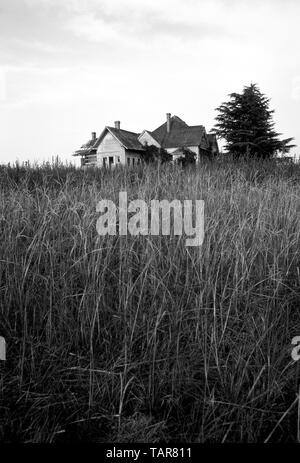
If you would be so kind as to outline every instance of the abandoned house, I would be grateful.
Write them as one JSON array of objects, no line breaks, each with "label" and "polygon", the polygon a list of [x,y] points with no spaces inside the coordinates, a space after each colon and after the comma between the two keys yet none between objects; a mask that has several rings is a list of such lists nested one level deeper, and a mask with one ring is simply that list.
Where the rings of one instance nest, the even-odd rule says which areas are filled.
[{"label": "abandoned house", "polygon": [[201,162],[201,158],[218,154],[219,150],[217,140],[215,134],[207,134],[204,125],[189,126],[181,119],[177,116],[167,113],[166,122],[161,125],[153,131],[145,130],[140,133],[135,133],[120,128],[120,121],[116,121],[114,127],[106,126],[98,138],[96,132],[92,132],[92,138],[72,155],[81,157],[81,166],[86,167],[90,166],[107,167],[114,167],[118,165],[122,165],[133,166],[142,162],[145,149],[145,145],[153,145],[159,148],[163,148],[172,155],[173,161],[177,160],[183,156],[183,149],[192,151],[195,155],[196,162]]}]

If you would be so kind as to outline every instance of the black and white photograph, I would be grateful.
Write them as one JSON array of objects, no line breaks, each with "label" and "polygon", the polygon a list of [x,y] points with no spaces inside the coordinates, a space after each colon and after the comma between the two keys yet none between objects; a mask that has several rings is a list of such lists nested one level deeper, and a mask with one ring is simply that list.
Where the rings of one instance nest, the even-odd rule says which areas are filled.
[{"label": "black and white photograph", "polygon": [[236,449],[239,444],[265,447],[300,444],[300,1],[291,0],[0,0],[0,460],[2,448],[31,448],[94,444],[99,447],[98,461],[199,461],[202,447]]}]

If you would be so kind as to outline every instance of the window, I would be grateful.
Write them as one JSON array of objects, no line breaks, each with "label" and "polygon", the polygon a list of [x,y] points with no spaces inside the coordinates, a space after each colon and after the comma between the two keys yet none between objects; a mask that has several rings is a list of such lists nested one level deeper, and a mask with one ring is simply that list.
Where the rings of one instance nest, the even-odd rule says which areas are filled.
[{"label": "window", "polygon": [[130,166],[130,158],[128,156],[127,161],[128,166]]},{"label": "window", "polygon": [[132,164],[134,167],[135,163],[135,158],[132,158]]},{"label": "window", "polygon": [[114,165],[114,157],[112,156],[110,157],[109,158],[109,165],[110,167],[113,163]]},{"label": "window", "polygon": [[117,156],[117,162],[120,163],[120,158],[121,157]]},{"label": "window", "polygon": [[105,167],[107,164],[107,158],[105,157],[103,157],[103,166]]}]

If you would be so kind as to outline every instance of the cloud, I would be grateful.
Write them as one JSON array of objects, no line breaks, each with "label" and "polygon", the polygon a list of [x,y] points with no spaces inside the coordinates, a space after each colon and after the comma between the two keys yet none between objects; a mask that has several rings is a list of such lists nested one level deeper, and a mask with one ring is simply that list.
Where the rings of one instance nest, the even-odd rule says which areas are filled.
[{"label": "cloud", "polygon": [[4,71],[0,69],[0,102],[4,102],[6,98],[7,94],[6,87],[6,75]]},{"label": "cloud", "polygon": [[137,46],[150,40],[155,41],[165,38],[183,39],[187,40],[191,39],[196,40],[208,37],[218,37],[222,36],[233,37],[236,35],[217,20],[214,14],[214,9],[210,8],[206,15],[198,14],[198,9],[191,14],[191,10],[179,4],[178,10],[169,2],[142,2],[138,3],[134,0],[132,0],[126,4],[126,8],[119,2],[107,2],[105,1],[86,14],[84,10],[70,17],[66,24],[66,28],[71,31],[74,35],[86,38],[88,40],[98,42],[104,42],[110,40],[114,41],[118,40],[122,44],[133,44],[135,39]]},{"label": "cloud", "polygon": [[[114,66],[108,66],[97,64],[86,66],[46,67],[22,66],[6,66],[0,67],[0,95],[2,109],[9,108],[22,108],[34,105],[42,106],[49,105],[53,107],[61,105],[81,104],[87,107],[91,106],[96,106],[105,100],[108,104],[113,97],[109,90],[113,88],[119,104],[127,98],[131,98],[127,91],[133,81],[135,70],[126,69],[122,74],[122,79]],[[140,84],[136,83],[135,88],[142,92],[143,90],[143,83],[141,80]]]},{"label": "cloud", "polygon": [[120,32],[113,22],[109,22],[100,17],[96,18],[94,14],[88,13],[89,14],[77,15],[72,18],[67,22],[66,27],[68,29],[76,35],[87,39],[91,41],[101,42],[105,42],[111,40],[115,40],[120,38]]},{"label": "cloud", "polygon": [[[0,79],[1,121],[3,129],[0,134],[0,141],[4,151],[14,156],[17,151],[32,152],[37,145],[36,134],[39,133],[39,142],[45,144],[45,152],[51,152],[48,143],[55,143],[55,150],[72,151],[72,140],[66,134],[71,130],[79,138],[95,126],[100,129],[106,124],[120,118],[124,128],[135,130],[158,125],[162,114],[168,111],[179,115],[192,124],[204,123],[209,129],[213,124],[214,110],[230,91],[239,91],[252,80],[259,83],[262,91],[272,98],[272,106],[276,109],[275,120],[279,122],[278,131],[300,137],[298,125],[300,64],[297,58],[300,51],[300,43],[297,36],[300,0],[256,0],[252,2],[235,0],[0,0],[0,63]],[[17,128],[23,137],[11,137]]]}]

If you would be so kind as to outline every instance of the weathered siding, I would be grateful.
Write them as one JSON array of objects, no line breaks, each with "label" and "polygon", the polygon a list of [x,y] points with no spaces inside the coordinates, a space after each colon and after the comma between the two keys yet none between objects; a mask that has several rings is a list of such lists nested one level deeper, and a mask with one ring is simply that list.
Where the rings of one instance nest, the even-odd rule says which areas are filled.
[{"label": "weathered siding", "polygon": [[96,166],[97,164],[97,155],[95,154],[88,154],[90,155],[86,155],[81,158],[81,167],[85,167]]},{"label": "weathered siding", "polygon": [[125,153],[126,159],[126,164],[128,167],[132,167],[141,164],[142,160],[142,156],[138,153],[134,151],[128,150],[127,149]]},{"label": "weathered siding", "polygon": [[119,164],[125,164],[125,149],[115,137],[108,131],[99,146],[97,150],[97,165],[101,167],[104,166],[104,159],[106,159],[106,166],[110,165],[109,164],[109,158],[113,158],[113,162],[112,166],[115,166]]},{"label": "weathered siding", "polygon": [[159,143],[146,131],[139,137],[139,139],[140,143],[144,145],[147,143],[149,145],[153,145],[157,147],[160,147]]}]

